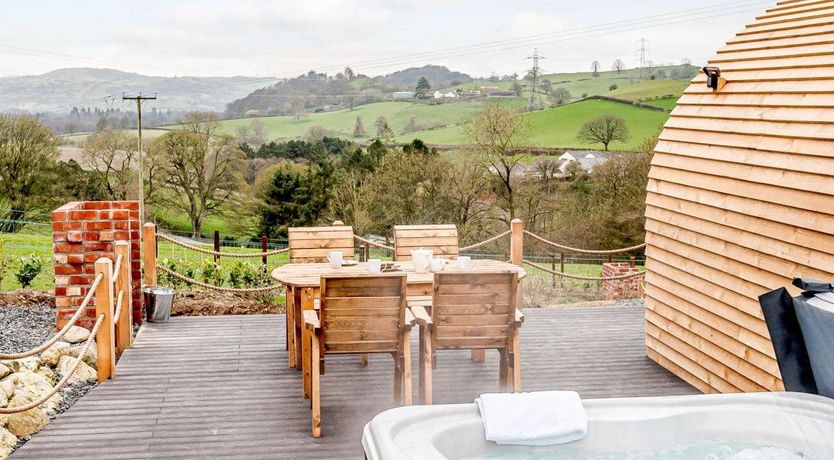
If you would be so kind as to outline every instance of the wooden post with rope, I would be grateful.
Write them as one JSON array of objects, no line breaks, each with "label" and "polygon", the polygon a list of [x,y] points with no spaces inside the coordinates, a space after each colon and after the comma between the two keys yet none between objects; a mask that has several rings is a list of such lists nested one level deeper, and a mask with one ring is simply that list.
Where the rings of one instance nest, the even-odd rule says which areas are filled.
[{"label": "wooden post with rope", "polygon": [[157,270],[156,266],[157,250],[156,226],[152,223],[145,223],[142,228],[143,238],[143,286],[157,286]]},{"label": "wooden post with rope", "polygon": [[109,258],[99,258],[95,263],[95,275],[102,274],[102,279],[96,288],[95,298],[96,316],[105,315],[96,337],[97,355],[97,378],[99,383],[115,377],[115,364],[114,327],[113,318],[114,314],[113,295],[113,281],[112,277],[113,263]]},{"label": "wooden post with rope", "polygon": [[113,274],[116,278],[115,285],[116,299],[120,294],[122,299],[122,304],[119,316],[115,319],[116,323],[116,354],[119,355],[126,349],[130,348],[132,343],[132,287],[130,249],[130,244],[126,241],[117,241],[114,245],[116,257],[121,256],[121,262],[119,272]]}]

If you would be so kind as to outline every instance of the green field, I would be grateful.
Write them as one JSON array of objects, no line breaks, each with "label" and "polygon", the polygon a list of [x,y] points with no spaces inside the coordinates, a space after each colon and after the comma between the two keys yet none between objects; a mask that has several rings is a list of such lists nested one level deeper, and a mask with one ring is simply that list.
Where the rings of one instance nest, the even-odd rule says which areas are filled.
[{"label": "green field", "polygon": [[[626,104],[599,100],[587,100],[555,108],[547,109],[527,115],[531,126],[531,134],[528,144],[532,146],[573,148],[601,148],[601,144],[587,145],[576,140],[576,134],[585,122],[597,116],[610,113],[624,118],[632,136],[628,142],[614,142],[608,147],[612,150],[636,150],[644,139],[655,136],[659,133],[662,125],[668,119],[668,113],[659,112]],[[462,129],[456,126],[423,132],[408,136],[400,136],[396,139],[404,142],[416,137],[428,143],[443,144],[460,144],[468,142]]]},{"label": "green field", "polygon": [[[87,138],[92,133],[80,133],[82,134],[65,135],[60,137],[66,144],[74,146],[82,147]],[[146,128],[143,131],[143,141],[150,140],[156,138],[168,131],[164,129]],[[134,130],[118,130],[120,131],[124,131],[134,135],[138,135],[138,130],[132,129]]]},{"label": "green field", "polygon": [[649,80],[638,82],[630,85],[621,87],[613,91],[607,91],[601,95],[634,101],[640,101],[652,98],[657,98],[667,96],[679,97],[685,88],[689,86],[689,82],[681,80]]},{"label": "green field", "polygon": [[[320,126],[329,130],[338,137],[353,139],[353,133],[357,117],[361,117],[367,136],[357,140],[366,140],[376,137],[374,122],[380,116],[384,116],[395,134],[401,134],[412,117],[418,125],[432,125],[436,124],[447,125],[459,123],[481,109],[483,102],[477,101],[439,104],[435,105],[407,102],[382,102],[358,106],[352,111],[347,109],[333,112],[308,114],[298,118],[294,116],[277,116],[229,120],[223,121],[221,131],[235,136],[241,127],[250,127],[255,118],[264,124],[266,131],[266,138],[270,140],[277,139],[284,140],[303,137],[311,127]],[[524,104],[520,99],[503,100],[503,102],[510,104]]]},{"label": "green field", "polygon": [[651,105],[657,107],[665,109],[670,111],[676,107],[677,101],[680,98],[677,96],[673,96],[669,97],[664,97],[653,99],[648,99],[641,102],[644,104]]}]

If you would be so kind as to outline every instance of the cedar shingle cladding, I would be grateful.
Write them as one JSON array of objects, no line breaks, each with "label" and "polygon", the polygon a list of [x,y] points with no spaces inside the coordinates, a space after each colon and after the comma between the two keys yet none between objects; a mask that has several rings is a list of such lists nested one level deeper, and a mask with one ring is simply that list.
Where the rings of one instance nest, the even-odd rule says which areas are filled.
[{"label": "cedar shingle cladding", "polygon": [[647,355],[704,392],[783,390],[783,386],[757,298],[763,292],[786,285],[796,276],[824,279],[834,279],[834,0],[796,0],[779,2],[720,49],[710,65],[719,66],[728,83],[717,93],[706,87],[704,74],[699,75],[684,93],[661,134],[649,176],[646,215],[647,244]]}]

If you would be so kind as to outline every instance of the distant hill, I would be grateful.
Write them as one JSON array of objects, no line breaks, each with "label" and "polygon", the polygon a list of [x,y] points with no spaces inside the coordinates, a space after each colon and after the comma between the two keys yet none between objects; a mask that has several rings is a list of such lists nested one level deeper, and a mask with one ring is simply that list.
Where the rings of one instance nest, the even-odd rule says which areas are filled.
[{"label": "distant hill", "polygon": [[409,68],[386,75],[375,78],[377,83],[385,86],[396,87],[413,90],[420,78],[425,77],[433,88],[437,89],[452,86],[469,83],[473,81],[472,77],[463,73],[449,70],[446,66],[427,65],[419,68]]},{"label": "distant hill", "polygon": [[112,103],[104,100],[108,96],[115,96],[117,100],[123,93],[132,94],[140,92],[147,94],[158,93],[159,99],[154,105],[161,110],[207,110],[222,111],[228,101],[245,96],[256,89],[274,83],[276,79],[245,77],[171,77],[149,76],[110,69],[88,68],[65,68],[39,75],[8,77],[0,78],[0,111],[54,112],[65,113],[76,107],[108,108]]}]

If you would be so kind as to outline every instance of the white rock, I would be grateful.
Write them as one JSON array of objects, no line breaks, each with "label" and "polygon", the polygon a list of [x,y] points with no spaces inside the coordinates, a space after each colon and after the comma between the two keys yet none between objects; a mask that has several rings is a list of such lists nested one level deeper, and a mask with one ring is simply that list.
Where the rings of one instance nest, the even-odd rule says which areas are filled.
[{"label": "white rock", "polygon": [[[17,376],[17,382],[12,400],[22,400],[26,403],[36,401],[42,398],[52,390],[52,386],[44,376],[33,372],[25,370],[12,375]],[[63,400],[60,394],[56,394],[39,406],[39,407],[48,412],[54,412]],[[14,403],[10,402],[10,407],[14,407]]]},{"label": "white rock", "polygon": [[[97,365],[96,361],[97,359],[97,345],[95,340],[92,340],[90,347],[87,353],[84,358],[84,362],[90,366],[95,368]],[[84,345],[85,344],[79,344],[71,347],[69,351],[71,352],[64,356],[70,356],[75,357],[79,356]]]},{"label": "white rock", "polygon": [[6,391],[0,391],[0,408],[6,407],[8,404],[8,397],[5,392]]},{"label": "white rock", "polygon": [[14,392],[17,380],[17,378],[13,375],[8,377],[0,380],[0,392],[3,392],[7,398],[11,398]]},{"label": "white rock", "polygon": [[61,356],[73,353],[69,343],[58,341],[41,354],[41,359],[42,363],[52,367],[56,365]]},{"label": "white rock", "polygon": [[18,442],[17,437],[7,430],[1,427],[0,428],[0,459],[4,459],[8,457],[11,453]]},{"label": "white rock", "polygon": [[46,366],[41,366],[37,370],[33,371],[37,374],[43,376],[53,387],[57,382],[57,378],[55,372],[52,371],[52,369]]},{"label": "white rock", "polygon": [[63,337],[63,341],[70,343],[79,343],[85,341],[89,337],[90,331],[84,328],[77,326],[71,326],[67,333]]},{"label": "white rock", "polygon": [[12,373],[12,370],[4,364],[0,364],[0,379],[3,378]]},{"label": "white rock", "polygon": [[[89,381],[97,380],[97,371],[83,361],[79,363],[78,367],[70,378],[69,382]],[[64,356],[60,358],[55,370],[63,376],[67,375],[67,374],[76,361],[76,358],[68,356]]]},{"label": "white rock", "polygon": [[4,366],[11,369],[14,373],[23,370],[35,371],[41,364],[40,358],[37,356],[29,356],[31,357],[21,358],[16,360],[3,362]]},{"label": "white rock", "polygon": [[[18,437],[25,437],[34,434],[47,426],[49,419],[43,411],[37,408],[34,408],[23,412],[12,414],[6,416],[6,429],[14,435]],[[29,402],[21,398],[16,395],[9,404],[9,407],[23,406]]]}]

